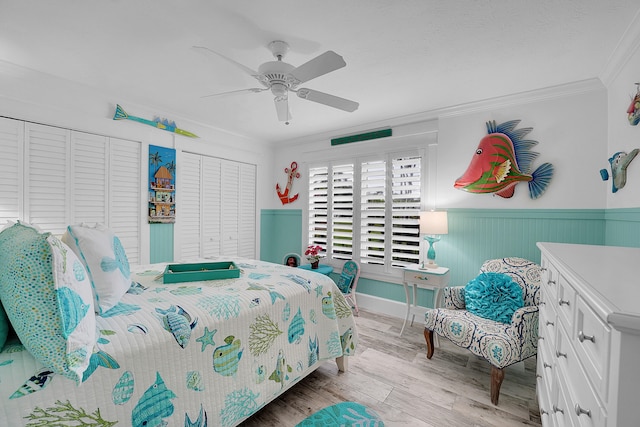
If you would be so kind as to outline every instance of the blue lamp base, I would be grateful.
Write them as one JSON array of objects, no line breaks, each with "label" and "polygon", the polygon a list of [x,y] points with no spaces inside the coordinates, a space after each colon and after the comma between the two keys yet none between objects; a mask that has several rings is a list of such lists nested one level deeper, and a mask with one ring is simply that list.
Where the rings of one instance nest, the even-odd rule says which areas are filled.
[{"label": "blue lamp base", "polygon": [[427,263],[423,263],[423,269],[434,268],[432,269],[438,268],[438,265],[435,263],[436,255],[434,247],[434,243],[440,241],[440,237],[434,235],[430,236],[428,235],[424,237],[429,243],[429,248],[427,252]]}]

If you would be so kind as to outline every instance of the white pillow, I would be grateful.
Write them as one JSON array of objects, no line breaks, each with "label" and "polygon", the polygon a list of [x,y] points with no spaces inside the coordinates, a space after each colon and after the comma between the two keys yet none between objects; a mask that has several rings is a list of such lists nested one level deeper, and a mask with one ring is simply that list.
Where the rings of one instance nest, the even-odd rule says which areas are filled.
[{"label": "white pillow", "polygon": [[124,294],[129,290],[131,282],[131,275],[129,263],[123,246],[114,232],[102,224],[97,224],[93,227],[83,223],[78,225],[69,225],[61,240],[72,249],[83,263],[88,273],[94,293],[94,304],[97,313],[103,314],[118,303]]},{"label": "white pillow", "polygon": [[95,342],[95,315],[93,305],[93,297],[86,272],[79,259],[63,242],[48,233],[42,233],[35,227],[20,222],[4,229],[0,234],[0,288],[0,297],[13,327],[22,343],[35,359],[54,372],[74,380],[79,384],[89,363]]}]

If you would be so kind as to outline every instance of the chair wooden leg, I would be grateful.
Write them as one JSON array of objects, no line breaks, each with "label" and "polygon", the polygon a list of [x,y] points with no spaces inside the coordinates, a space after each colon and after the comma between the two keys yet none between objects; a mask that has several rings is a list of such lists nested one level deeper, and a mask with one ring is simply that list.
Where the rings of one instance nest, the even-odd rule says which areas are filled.
[{"label": "chair wooden leg", "polygon": [[497,406],[498,402],[501,385],[503,381],[505,375],[504,370],[493,366],[491,368],[491,402]]},{"label": "chair wooden leg", "polygon": [[433,331],[426,328],[424,330],[424,335],[427,346],[427,359],[431,359],[433,355],[434,351],[434,346]]}]

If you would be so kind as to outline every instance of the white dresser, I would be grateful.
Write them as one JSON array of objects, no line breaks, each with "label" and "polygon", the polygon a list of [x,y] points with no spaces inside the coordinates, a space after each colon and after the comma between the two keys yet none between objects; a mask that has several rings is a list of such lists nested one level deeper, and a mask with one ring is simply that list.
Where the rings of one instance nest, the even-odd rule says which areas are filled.
[{"label": "white dresser", "polygon": [[537,392],[543,426],[573,426],[628,427],[640,425],[640,248],[630,248],[552,243],[538,243],[542,256],[541,303],[539,319],[539,342],[537,360]]}]

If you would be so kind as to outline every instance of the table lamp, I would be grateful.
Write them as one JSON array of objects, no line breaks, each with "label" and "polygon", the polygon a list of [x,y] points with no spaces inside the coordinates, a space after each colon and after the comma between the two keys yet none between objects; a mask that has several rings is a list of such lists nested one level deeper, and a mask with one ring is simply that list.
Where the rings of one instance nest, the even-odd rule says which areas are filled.
[{"label": "table lamp", "polygon": [[448,226],[447,211],[425,211],[420,213],[420,218],[419,222],[420,228],[420,232],[429,243],[429,248],[427,252],[427,263],[423,263],[422,268],[437,268],[438,266],[435,262],[436,255],[433,244],[440,240],[440,235],[444,234],[448,234]]}]

